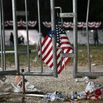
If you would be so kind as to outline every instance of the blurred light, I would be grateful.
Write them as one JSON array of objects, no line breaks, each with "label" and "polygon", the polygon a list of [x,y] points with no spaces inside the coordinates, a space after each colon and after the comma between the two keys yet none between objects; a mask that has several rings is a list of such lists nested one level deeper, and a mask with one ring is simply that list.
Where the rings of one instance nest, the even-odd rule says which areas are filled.
[{"label": "blurred light", "polygon": [[67,34],[68,33],[71,31],[67,30]]},{"label": "blurred light", "polygon": [[93,30],[92,30],[89,32],[93,32]]}]

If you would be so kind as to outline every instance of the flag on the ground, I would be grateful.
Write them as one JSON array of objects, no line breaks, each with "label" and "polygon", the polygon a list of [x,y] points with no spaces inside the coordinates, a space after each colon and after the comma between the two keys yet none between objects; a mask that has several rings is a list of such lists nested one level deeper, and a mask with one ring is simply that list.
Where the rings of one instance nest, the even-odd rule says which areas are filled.
[{"label": "flag on the ground", "polygon": [[[67,53],[67,54],[72,52],[72,48],[68,38],[65,32],[60,26],[56,26],[56,29],[54,33],[56,33],[53,35],[56,35],[56,42],[57,46],[56,50],[57,54],[57,67],[58,73],[62,73],[61,72],[64,68],[66,64],[70,61],[71,57],[65,57],[67,58],[61,57],[62,52],[63,53]],[[48,35],[44,38],[42,38],[41,45],[42,46],[41,50],[42,48],[41,52],[39,48],[39,57],[41,53],[42,54],[42,58],[43,62],[47,64],[49,67],[53,69],[53,46],[52,39],[53,33],[51,33],[53,32],[49,33],[49,35]]]},{"label": "flag on the ground", "polygon": [[22,76],[16,76],[15,79],[15,85],[22,87]]},{"label": "flag on the ground", "polygon": [[[13,83],[10,84],[13,86],[14,89],[14,92],[22,92],[23,90],[23,80],[22,76],[18,75],[19,76],[15,76],[15,84]],[[25,84],[24,82],[25,86],[25,90],[30,92],[33,91],[31,92],[36,91],[41,91],[39,89],[35,88],[36,87],[32,84],[26,79],[24,79]]]}]

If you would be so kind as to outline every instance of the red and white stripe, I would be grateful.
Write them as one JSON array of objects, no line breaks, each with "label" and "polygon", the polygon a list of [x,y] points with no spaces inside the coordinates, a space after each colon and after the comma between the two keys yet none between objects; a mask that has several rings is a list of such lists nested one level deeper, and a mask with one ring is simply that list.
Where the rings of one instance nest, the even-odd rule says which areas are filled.
[{"label": "red and white stripe", "polygon": [[18,86],[22,87],[22,76],[16,76],[15,79],[15,84]]},{"label": "red and white stripe", "polygon": [[[61,57],[62,52],[67,53],[73,52],[72,51],[72,49],[68,38],[66,34],[60,34],[60,46],[61,47],[57,48],[56,52],[57,50],[57,67],[58,73],[62,73],[61,72],[64,68],[65,65],[69,62],[71,58],[69,57],[65,58]],[[49,67],[53,69],[53,47],[52,38],[51,38],[48,36],[44,37],[46,38],[42,38],[41,44],[42,46],[42,48],[41,53],[39,48],[39,53],[38,53],[40,57],[40,54],[42,54],[42,58],[43,62],[47,64]]]}]

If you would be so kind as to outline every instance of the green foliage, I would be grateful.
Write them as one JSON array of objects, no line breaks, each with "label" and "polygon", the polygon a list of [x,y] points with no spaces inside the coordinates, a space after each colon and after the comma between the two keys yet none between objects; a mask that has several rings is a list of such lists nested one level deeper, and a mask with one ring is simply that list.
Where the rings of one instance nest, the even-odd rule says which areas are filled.
[{"label": "green foliage", "polygon": [[[96,46],[92,45],[90,45],[90,52],[91,62],[94,63],[99,64],[103,64],[103,45]],[[78,45],[78,64],[82,66],[82,65],[86,65],[88,62],[87,47],[84,45]],[[35,45],[29,47],[30,51],[30,65],[35,67],[36,66],[40,66],[40,58],[38,57],[38,53],[36,45],[34,46]],[[19,53],[19,59],[20,66],[27,66],[29,61],[28,56],[26,52],[27,50],[27,46],[20,46],[18,47]],[[6,63],[8,66],[11,65],[15,65],[15,58],[14,60],[15,56],[14,53],[12,54],[6,54]],[[14,49],[10,47],[6,47],[6,50],[12,50]],[[72,65],[73,61],[73,58],[69,64],[70,65]],[[23,52],[24,52],[25,51],[24,55],[23,53],[20,54],[20,52]]]},{"label": "green foliage", "polygon": [[[99,64],[103,64],[103,45],[96,46],[92,45],[90,45],[90,55],[91,63]],[[79,45],[81,46],[78,46],[78,61],[79,65],[86,65],[88,62],[88,53],[87,48],[84,44],[84,46]]]}]

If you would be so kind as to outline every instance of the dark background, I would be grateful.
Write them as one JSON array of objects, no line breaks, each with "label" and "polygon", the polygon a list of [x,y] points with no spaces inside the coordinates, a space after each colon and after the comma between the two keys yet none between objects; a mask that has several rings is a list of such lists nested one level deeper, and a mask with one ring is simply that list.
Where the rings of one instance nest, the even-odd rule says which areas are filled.
[{"label": "dark background", "polygon": [[[89,21],[99,21],[103,22],[103,0],[91,0],[90,5]],[[86,21],[86,16],[87,4],[87,0],[77,0],[77,6],[78,10],[77,8],[78,21]],[[50,0],[40,0],[41,15],[41,19],[44,20],[50,20]],[[28,4],[28,5],[29,17],[28,15],[29,20],[33,20],[37,19],[37,0],[27,0]],[[63,10],[63,12],[72,12],[72,0],[55,0],[55,6],[61,6]],[[3,0],[4,4],[4,10],[5,20],[12,20],[12,13],[11,4],[11,0]],[[16,2],[17,10],[20,11],[22,10],[23,11],[25,7],[24,6],[24,0],[16,0]],[[22,19],[26,19],[23,17],[18,17],[18,20],[22,18]]]}]

